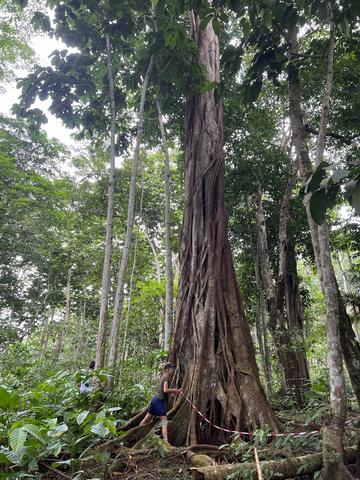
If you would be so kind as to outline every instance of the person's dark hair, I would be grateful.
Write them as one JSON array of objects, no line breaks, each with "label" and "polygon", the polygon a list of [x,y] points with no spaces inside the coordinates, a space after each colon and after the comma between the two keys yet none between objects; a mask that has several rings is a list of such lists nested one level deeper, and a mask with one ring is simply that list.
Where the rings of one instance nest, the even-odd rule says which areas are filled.
[{"label": "person's dark hair", "polygon": [[164,365],[164,370],[169,369],[175,369],[175,366],[171,363],[169,362]]},{"label": "person's dark hair", "polygon": [[91,370],[95,369],[95,362],[96,361],[92,360],[89,365],[89,369],[93,369]]}]

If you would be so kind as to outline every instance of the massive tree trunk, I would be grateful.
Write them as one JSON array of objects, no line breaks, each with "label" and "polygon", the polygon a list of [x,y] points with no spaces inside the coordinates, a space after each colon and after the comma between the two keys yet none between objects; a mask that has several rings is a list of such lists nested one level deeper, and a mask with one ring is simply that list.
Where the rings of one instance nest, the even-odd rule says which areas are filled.
[{"label": "massive tree trunk", "polygon": [[286,276],[286,227],[282,224],[287,221],[283,219],[283,215],[280,216],[280,224],[279,237],[280,241],[279,250],[280,251],[278,285],[277,292],[275,289],[270,264],[267,241],[267,236],[265,214],[262,201],[262,193],[259,185],[256,195],[256,219],[258,239],[258,253],[260,262],[260,271],[262,283],[264,290],[269,317],[269,326],[274,342],[278,359],[281,366],[286,390],[292,389],[294,392],[295,399],[299,407],[303,402],[303,384],[302,377],[304,373],[298,361],[297,352],[292,340],[291,333],[287,327],[284,316],[285,274]]},{"label": "massive tree trunk", "polygon": [[[307,212],[316,261],[327,308],[328,363],[330,378],[330,394],[331,420],[324,430],[323,456],[324,460],[324,479],[329,480],[334,478],[341,479],[352,478],[343,463],[343,435],[346,410],[345,383],[342,362],[342,355],[340,335],[340,310],[338,298],[339,294],[330,255],[329,234],[326,222],[318,227],[313,220],[308,205]],[[306,141],[301,103],[301,92],[298,71],[296,63],[298,56],[297,27],[295,25],[290,33],[290,51],[289,86],[290,118],[295,146],[300,163],[300,167],[304,184],[311,174],[312,168]],[[332,22],[331,26],[326,83],[317,144],[316,159],[317,166],[322,161],[325,145],[326,130],[328,121],[330,97],[332,82],[333,57],[335,40],[335,28]]]},{"label": "massive tree trunk", "polygon": [[124,288],[130,248],[132,237],[135,212],[135,205],[136,183],[138,164],[140,153],[140,148],[142,137],[144,118],[145,101],[147,88],[153,65],[153,57],[152,55],[143,82],[140,102],[137,134],[133,158],[131,176],[129,195],[127,223],[126,233],[119,270],[118,275],[117,286],[114,303],[114,310],[111,329],[109,357],[108,360],[108,365],[111,375],[109,382],[109,390],[113,388],[119,338],[120,321],[124,298]]},{"label": "massive tree trunk", "polygon": [[[185,207],[180,249],[180,280],[173,348],[170,357],[171,361],[176,362],[177,372],[175,379],[192,401],[212,422],[223,427],[238,430],[251,430],[257,426],[266,424],[278,431],[279,423],[267,401],[260,383],[252,340],[237,285],[228,235],[224,198],[223,106],[212,90],[201,94],[194,89],[190,90],[187,101],[185,167]],[[169,427],[170,440],[176,444],[191,444],[212,439],[221,442],[221,434],[206,423],[202,423],[197,413],[189,405],[181,395],[170,414],[172,421]],[[219,64],[219,44],[210,21],[203,31],[200,27],[200,18],[193,12],[191,20],[193,38],[198,46],[198,63],[204,67],[208,81],[218,83],[220,79]]]},{"label": "massive tree trunk", "polygon": [[166,260],[166,295],[165,318],[164,341],[164,345],[165,349],[170,348],[169,344],[173,336],[173,283],[172,260],[171,237],[171,208],[170,203],[171,199],[170,184],[170,160],[165,127],[163,121],[161,107],[159,100],[156,98],[157,107],[159,119],[159,125],[161,133],[163,152],[164,150],[164,175],[165,197],[165,238]]},{"label": "massive tree trunk", "polygon": [[100,310],[96,352],[96,368],[103,368],[105,355],[105,341],[109,295],[111,268],[112,242],[113,226],[115,186],[115,107],[115,100],[113,75],[110,38],[106,36],[107,62],[109,88],[110,104],[111,125],[110,134],[110,152],[108,194],[106,233],[104,259],[102,278],[102,282],[100,302]]}]

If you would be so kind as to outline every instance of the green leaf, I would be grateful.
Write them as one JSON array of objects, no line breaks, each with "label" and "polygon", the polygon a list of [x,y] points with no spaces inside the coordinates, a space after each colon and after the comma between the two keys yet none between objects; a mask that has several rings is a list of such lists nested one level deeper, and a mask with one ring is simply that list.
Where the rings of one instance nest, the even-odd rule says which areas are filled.
[{"label": "green leaf", "polygon": [[270,9],[267,8],[263,10],[262,15],[262,20],[265,26],[270,30],[271,30],[272,26],[272,13]]},{"label": "green leaf", "polygon": [[48,432],[48,436],[52,437],[53,438],[58,438],[62,436],[67,430],[68,432],[68,426],[65,424],[61,424],[56,426],[52,429],[52,430]]},{"label": "green leaf", "polygon": [[309,205],[311,214],[315,222],[320,225],[324,222],[326,215],[327,210],[335,205],[336,201],[336,197],[339,190],[339,185],[333,185],[327,189],[322,189],[318,190],[311,195]]},{"label": "green leaf", "polygon": [[327,385],[322,381],[317,381],[319,382],[314,382],[312,386],[312,390],[318,393],[326,393],[328,390]]},{"label": "green leaf", "polygon": [[11,462],[8,458],[4,453],[0,452],[0,463],[5,464],[11,464]]},{"label": "green leaf", "polygon": [[76,419],[78,425],[81,425],[87,417],[89,413],[89,411],[87,410],[82,411],[77,417],[77,421]]},{"label": "green leaf", "polygon": [[310,178],[307,183],[305,191],[306,193],[310,192],[314,192],[319,189],[321,183],[324,178],[325,178],[326,174],[326,169],[329,165],[329,163],[327,162],[321,162],[318,166],[315,171]]},{"label": "green leaf", "polygon": [[22,426],[22,428],[31,435],[38,440],[43,444],[47,443],[46,442],[46,440],[44,437],[41,433],[39,428],[35,425],[31,424],[27,424]]},{"label": "green leaf", "polygon": [[9,436],[10,443],[10,447],[16,452],[24,446],[27,436],[27,431],[22,428],[17,428],[15,429],[10,431]]},{"label": "green leaf", "polygon": [[106,437],[110,432],[110,430],[105,426],[103,422],[100,422],[91,426],[91,432],[101,437]]},{"label": "green leaf", "polygon": [[18,406],[19,398],[18,396],[13,394],[9,392],[4,388],[0,386],[0,409],[8,410],[16,408]]},{"label": "green leaf", "polygon": [[213,13],[209,13],[211,14],[208,14],[204,17],[201,19],[200,28],[203,32],[205,30],[210,21],[214,18],[214,14]]},{"label": "green leaf", "polygon": [[295,0],[295,2],[298,8],[300,9],[304,9],[305,5],[305,0]]},{"label": "green leaf", "polygon": [[212,25],[215,33],[218,37],[220,35],[221,29],[220,23],[217,17],[214,17],[212,21]]},{"label": "green leaf", "polygon": [[116,435],[116,422],[107,418],[103,420],[105,425],[109,430],[111,434]]}]

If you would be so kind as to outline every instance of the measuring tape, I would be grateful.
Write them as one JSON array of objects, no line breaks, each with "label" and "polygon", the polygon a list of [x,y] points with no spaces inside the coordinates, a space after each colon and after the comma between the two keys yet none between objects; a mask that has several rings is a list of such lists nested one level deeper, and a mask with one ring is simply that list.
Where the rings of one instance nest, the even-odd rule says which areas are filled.
[{"label": "measuring tape", "polygon": [[[180,392],[193,409],[209,424],[216,429],[224,432],[229,433],[236,434],[242,436],[247,436],[251,438],[254,434],[251,432],[244,432],[223,428],[217,425],[212,422],[202,414],[192,402],[184,393],[181,389]],[[320,433],[320,429],[309,431],[300,432],[282,433],[276,433],[272,432],[266,435],[268,437],[282,437],[291,436],[298,437],[311,435],[315,435]]]}]

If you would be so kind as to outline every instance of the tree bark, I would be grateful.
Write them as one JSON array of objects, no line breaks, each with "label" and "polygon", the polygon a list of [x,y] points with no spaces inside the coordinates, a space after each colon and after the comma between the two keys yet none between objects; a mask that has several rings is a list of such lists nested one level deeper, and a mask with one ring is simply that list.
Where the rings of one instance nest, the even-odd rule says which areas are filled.
[{"label": "tree bark", "polygon": [[165,127],[163,121],[161,107],[158,97],[156,97],[156,103],[158,112],[160,129],[162,141],[162,146],[164,153],[164,175],[165,197],[165,238],[166,260],[166,295],[164,341],[164,348],[167,349],[171,347],[170,343],[173,336],[173,282],[172,259],[171,236],[171,205],[170,176],[170,160]]},{"label": "tree bark", "polygon": [[286,271],[286,239],[287,241],[286,228],[283,224],[287,222],[283,210],[280,216],[279,240],[280,240],[279,252],[280,252],[279,264],[278,291],[276,292],[272,276],[268,251],[267,236],[265,214],[262,201],[262,193],[259,185],[256,194],[256,217],[258,240],[258,253],[260,262],[260,272],[266,300],[266,304],[269,315],[269,326],[274,342],[278,359],[281,366],[286,390],[294,392],[294,397],[298,405],[301,406],[303,402],[302,373],[295,347],[293,344],[290,331],[286,327],[284,316],[284,297],[285,293],[284,282]]},{"label": "tree bark", "polygon": [[289,329],[295,337],[297,347],[296,349],[296,353],[300,370],[300,378],[302,390],[304,391],[308,390],[310,383],[309,367],[306,356],[303,314],[299,289],[299,282],[297,270],[297,266],[295,249],[291,241],[288,239],[286,250],[287,250],[287,267],[285,281],[285,295],[287,318],[288,327]]},{"label": "tree bark", "polygon": [[153,56],[151,56],[145,77],[143,82],[140,102],[137,135],[133,158],[129,195],[127,223],[126,233],[119,270],[118,274],[117,285],[114,304],[114,312],[112,322],[110,340],[110,348],[109,352],[108,365],[111,375],[109,381],[109,390],[113,389],[119,337],[120,321],[124,297],[124,287],[133,229],[135,210],[135,200],[136,186],[137,170],[140,153],[140,148],[142,137],[144,118],[145,101],[147,88],[153,65]]},{"label": "tree bark", "polygon": [[[342,353],[340,335],[340,313],[338,291],[330,254],[329,235],[326,221],[318,227],[312,219],[308,204],[307,211],[315,256],[327,308],[328,361],[330,381],[330,405],[332,418],[329,424],[324,429],[323,449],[324,469],[324,479],[329,480],[334,478],[341,479],[352,478],[343,463],[343,436],[346,408],[345,384],[342,361]],[[290,32],[290,49],[289,86],[290,118],[295,146],[298,156],[304,184],[311,174],[312,168],[305,137],[303,117],[301,109],[301,91],[298,70],[294,63],[298,55],[297,28],[295,25]],[[322,162],[325,146],[326,131],[328,122],[333,70],[333,58],[335,42],[335,25],[331,19],[330,35],[326,81],[316,152],[316,166]]]},{"label": "tree bark", "polygon": [[[159,258],[156,246],[150,235],[146,226],[145,227],[145,234],[154,257],[154,262],[156,275],[156,279],[160,284],[161,280],[161,267]],[[165,313],[165,306],[163,297],[160,297],[160,315],[161,319],[164,319]],[[163,324],[161,324],[159,330],[160,332],[161,342],[159,338],[159,347],[163,347],[164,342],[163,337]]]},{"label": "tree bark", "polygon": [[105,247],[100,302],[99,327],[98,328],[96,352],[96,369],[103,368],[105,355],[105,342],[109,296],[111,267],[113,224],[115,188],[115,123],[116,113],[113,72],[112,66],[111,47],[109,36],[106,37],[107,63],[109,89],[111,122],[110,135],[110,153],[108,191],[107,215]]},{"label": "tree bark", "polygon": [[[304,121],[304,117],[301,106],[301,87],[298,69],[296,63],[299,53],[297,34],[297,28],[296,26],[291,29],[289,36],[289,42],[290,46],[289,53],[290,61],[288,82],[289,80],[289,109],[291,126],[293,133],[293,140],[299,160],[301,180],[303,185],[308,181],[313,171],[306,139],[306,134]],[[346,365],[354,392],[360,406],[360,394],[359,390],[360,380],[360,347],[353,330],[342,299],[338,289],[339,306],[341,326],[340,331],[342,348]],[[325,297],[323,283],[320,254],[318,226],[313,219],[309,207],[309,203],[305,204],[312,243],[314,251],[315,262],[317,267],[323,292]]]},{"label": "tree bark", "polygon": [[271,361],[269,353],[269,345],[267,344],[266,329],[266,310],[263,289],[259,267],[259,261],[258,256],[256,256],[255,263],[255,273],[258,296],[258,300],[256,320],[256,333],[260,352],[261,362],[265,380],[267,397],[272,396],[272,376]]},{"label": "tree bark", "polygon": [[64,318],[63,322],[62,327],[59,333],[58,342],[56,349],[58,356],[62,351],[64,339],[66,335],[70,319],[71,309],[71,285],[72,267],[70,267],[67,274],[66,297],[66,301],[65,305]]},{"label": "tree bark", "polygon": [[76,350],[76,359],[75,357],[77,367],[81,369],[82,359],[82,355],[86,348],[86,330],[87,332],[86,325],[86,299],[85,295],[86,291],[84,287],[83,292],[83,297],[80,302],[79,311],[79,316],[77,328],[76,341],[77,345]]},{"label": "tree bark", "polygon": [[[121,358],[119,376],[119,382],[121,385],[123,374],[124,363],[127,357],[128,347],[127,340],[128,342],[128,337],[129,323],[131,311],[133,292],[134,282],[136,267],[137,254],[139,238],[140,230],[138,223],[137,235],[136,236],[133,254],[133,263],[131,272],[129,293],[128,298],[128,307],[125,319],[124,331],[122,351]],[[144,175],[142,175],[141,190],[140,206],[139,211],[139,224],[142,218],[142,214],[144,191]]]},{"label": "tree bark", "polygon": [[[180,247],[180,276],[176,323],[173,347],[169,359],[177,365],[175,380],[203,413],[215,424],[234,429],[251,430],[257,426],[267,424],[276,432],[279,428],[279,423],[267,401],[260,383],[252,339],[237,285],[228,235],[224,198],[223,106],[221,101],[217,100],[214,90],[200,93],[191,87],[188,96],[185,129],[186,133],[185,162],[185,207]],[[205,439],[215,438],[219,441],[219,432],[214,430],[207,424],[202,424],[198,415],[181,395],[170,413],[171,421],[169,428],[170,440],[177,445],[184,444],[211,443]],[[200,19],[194,11],[191,16],[192,36],[198,47],[197,63],[205,68],[207,81],[219,83],[220,79],[219,44],[210,21],[204,29],[200,28]]]},{"label": "tree bark", "polygon": [[[309,372],[304,348],[303,325],[300,310],[300,300],[298,286],[298,282],[295,251],[290,241],[288,234],[288,225],[290,217],[290,201],[296,181],[299,165],[297,157],[293,163],[291,172],[289,176],[286,189],[283,198],[280,211],[279,224],[279,267],[277,283],[277,308],[283,315],[284,309],[284,296],[285,298],[287,317],[287,327],[288,331],[291,336],[291,342],[294,353],[296,357],[295,366],[297,370],[297,378],[293,379],[297,400],[300,407],[303,403],[304,399],[304,392],[308,389],[309,383]],[[295,340],[296,347],[293,345]]]},{"label": "tree bark", "polygon": [[40,347],[42,347],[42,351],[45,355],[46,354],[48,342],[49,330],[49,324],[51,323],[54,316],[54,310],[55,309],[50,306],[49,306],[43,322],[42,327],[40,341]]}]

